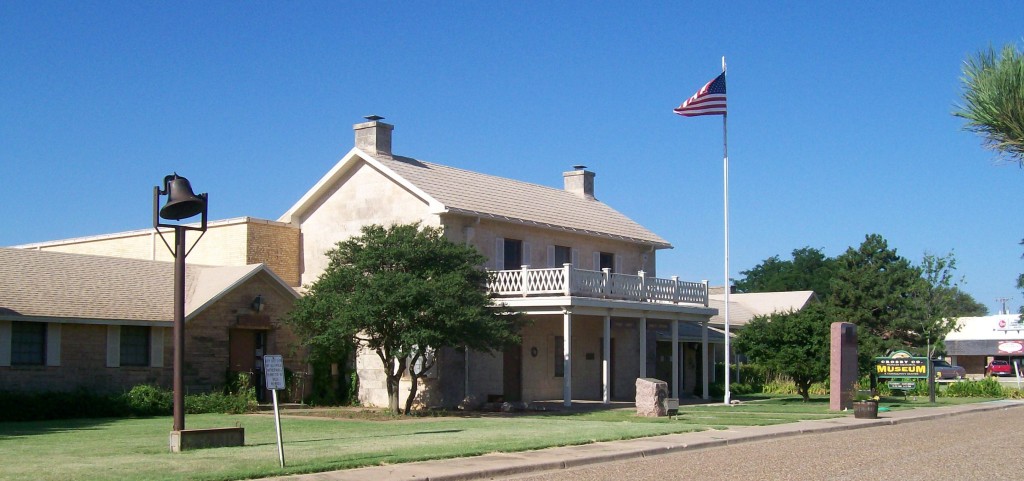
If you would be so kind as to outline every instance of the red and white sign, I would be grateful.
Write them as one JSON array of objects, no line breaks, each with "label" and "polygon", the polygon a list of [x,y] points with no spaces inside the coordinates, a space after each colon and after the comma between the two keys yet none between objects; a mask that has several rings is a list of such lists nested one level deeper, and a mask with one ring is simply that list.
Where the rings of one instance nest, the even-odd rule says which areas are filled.
[{"label": "red and white sign", "polygon": [[998,344],[998,348],[999,354],[1011,355],[1024,353],[1024,341],[1003,341]]},{"label": "red and white sign", "polygon": [[997,326],[996,330],[1005,331],[1017,331],[1024,330],[1024,322],[1019,315],[1011,317],[999,318],[997,322]]}]

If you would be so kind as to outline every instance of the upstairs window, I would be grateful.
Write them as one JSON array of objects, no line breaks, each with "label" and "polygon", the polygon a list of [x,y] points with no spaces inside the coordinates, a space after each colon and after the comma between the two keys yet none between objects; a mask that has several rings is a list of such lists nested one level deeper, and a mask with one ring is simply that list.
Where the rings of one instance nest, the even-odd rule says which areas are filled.
[{"label": "upstairs window", "polygon": [[504,264],[503,270],[516,270],[521,269],[523,262],[523,241],[515,239],[504,239],[504,252],[503,256]]},{"label": "upstairs window", "polygon": [[47,324],[43,323],[15,321],[11,323],[11,365],[20,365],[24,366],[35,365],[41,366],[45,364],[46,358],[46,340]]},{"label": "upstairs window", "polygon": [[615,272],[615,256],[613,253],[599,252],[599,263],[598,270],[608,269],[612,272]]},{"label": "upstairs window", "polygon": [[565,264],[569,264],[572,263],[572,249],[569,247],[556,245],[553,252],[554,258],[553,267],[561,267]]}]

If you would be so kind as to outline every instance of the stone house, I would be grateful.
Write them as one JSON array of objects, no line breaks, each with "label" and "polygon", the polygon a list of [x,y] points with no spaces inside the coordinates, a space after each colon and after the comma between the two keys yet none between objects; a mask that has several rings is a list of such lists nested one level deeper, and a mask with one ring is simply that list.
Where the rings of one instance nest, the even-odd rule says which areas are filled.
[{"label": "stone house", "polygon": [[[168,262],[23,249],[0,248],[0,378],[6,391],[66,391],[83,388],[96,392],[123,392],[138,384],[155,384],[168,388],[172,385],[173,263]],[[236,373],[254,373],[253,379],[260,385],[259,363],[263,353],[283,353],[288,368],[298,372],[305,370],[304,355],[298,340],[286,329],[281,329],[280,321],[299,294],[263,264],[237,266],[186,266],[186,331],[184,384],[187,392],[195,393],[221,389]],[[266,393],[259,389],[256,396],[263,398]]]},{"label": "stone house", "polygon": [[[486,267],[496,273],[490,287],[501,302],[531,317],[532,322],[523,332],[523,345],[500,353],[463,352],[456,349],[440,350],[435,373],[426,380],[421,401],[426,405],[453,406],[467,397],[513,401],[552,400],[632,400],[636,377],[660,376],[671,381],[676,396],[708,381],[705,366],[694,353],[708,353],[707,344],[723,338],[706,327],[715,310],[708,307],[707,283],[656,277],[656,251],[671,247],[668,242],[595,198],[595,174],[580,167],[563,174],[564,190],[444,166],[391,153],[393,126],[371,116],[368,122],[355,125],[355,146],[277,221],[299,227],[302,240],[301,283],[312,283],[324,270],[327,260],[324,254],[338,242],[358,233],[363,225],[417,222],[442,229],[449,240],[474,246],[490,260]],[[370,405],[387,405],[386,389],[380,362],[374,354],[363,352],[357,360],[361,402]],[[680,351],[688,350],[696,362],[687,369],[680,369]]]}]

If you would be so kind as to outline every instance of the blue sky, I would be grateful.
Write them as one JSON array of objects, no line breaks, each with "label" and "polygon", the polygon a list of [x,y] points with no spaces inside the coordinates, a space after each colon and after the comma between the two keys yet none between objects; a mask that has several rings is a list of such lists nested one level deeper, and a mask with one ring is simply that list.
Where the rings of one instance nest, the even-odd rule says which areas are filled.
[{"label": "blue sky", "polygon": [[996,297],[1012,297],[1010,308],[1017,309],[1024,296],[1015,289],[1016,276],[1024,270],[1019,189],[1024,172],[1014,164],[1001,163],[951,114],[959,97],[961,62],[978,49],[1023,41],[1024,4],[1017,2],[849,2],[856,5],[823,5],[819,2],[732,2],[722,7],[700,2],[0,2],[0,220],[0,246],[147,228],[151,223],[151,189],[173,170],[189,178],[198,192],[210,193],[211,218],[278,218],[352,146],[352,125],[375,113],[395,125],[394,152],[424,160],[561,188],[561,172],[583,163],[596,172],[597,197],[674,243],[675,249],[659,253],[659,275],[723,283],[722,118],[681,118],[671,109],[719,73],[722,55],[728,60],[731,251],[731,277],[769,257],[809,245],[835,256],[873,232],[882,235],[904,256],[918,263],[924,253],[956,252],[965,290],[996,313]]}]

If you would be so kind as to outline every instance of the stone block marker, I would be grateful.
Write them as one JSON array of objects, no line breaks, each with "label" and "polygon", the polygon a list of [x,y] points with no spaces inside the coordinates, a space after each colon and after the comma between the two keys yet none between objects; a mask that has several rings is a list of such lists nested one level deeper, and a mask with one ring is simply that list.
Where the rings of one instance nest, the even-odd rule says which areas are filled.
[{"label": "stone block marker", "polygon": [[667,382],[652,378],[637,378],[636,383],[636,394],[635,403],[638,416],[651,417],[666,416],[667,413],[664,401],[668,396],[668,387]]},{"label": "stone block marker", "polygon": [[830,410],[842,410],[852,408],[855,395],[855,384],[858,379],[858,350],[856,330],[856,325],[848,322],[833,322],[831,326],[830,371]]}]

